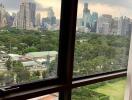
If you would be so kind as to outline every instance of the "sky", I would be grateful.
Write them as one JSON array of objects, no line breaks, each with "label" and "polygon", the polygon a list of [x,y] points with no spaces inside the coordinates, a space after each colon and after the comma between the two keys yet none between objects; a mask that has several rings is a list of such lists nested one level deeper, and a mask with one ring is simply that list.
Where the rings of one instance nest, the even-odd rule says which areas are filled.
[{"label": "sky", "polygon": [[[89,8],[91,11],[92,12],[97,12],[100,14],[98,15],[105,14],[110,14],[114,16],[114,17],[125,16],[132,18],[132,0],[79,0],[78,11],[78,17],[81,18],[82,16],[82,14],[84,2],[88,2],[89,4]],[[37,5],[37,11],[41,12],[42,16],[45,16],[46,12],[44,12],[44,8],[51,7],[53,7],[54,13],[55,11],[55,16],[58,18],[60,18],[60,12],[61,4],[61,0],[30,0],[28,1],[35,2]],[[20,0],[0,0],[0,3],[3,3],[5,6],[8,12],[14,12],[18,11],[20,3]]]}]

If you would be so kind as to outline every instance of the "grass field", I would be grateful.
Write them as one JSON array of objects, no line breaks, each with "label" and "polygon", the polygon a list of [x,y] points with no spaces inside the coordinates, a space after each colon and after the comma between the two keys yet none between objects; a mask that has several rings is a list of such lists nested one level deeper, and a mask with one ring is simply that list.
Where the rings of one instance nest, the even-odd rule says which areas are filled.
[{"label": "grass field", "polygon": [[124,95],[126,80],[124,79],[111,83],[108,83],[105,85],[95,89],[93,90],[95,91],[99,93],[100,93],[110,96],[110,100],[124,100]]}]

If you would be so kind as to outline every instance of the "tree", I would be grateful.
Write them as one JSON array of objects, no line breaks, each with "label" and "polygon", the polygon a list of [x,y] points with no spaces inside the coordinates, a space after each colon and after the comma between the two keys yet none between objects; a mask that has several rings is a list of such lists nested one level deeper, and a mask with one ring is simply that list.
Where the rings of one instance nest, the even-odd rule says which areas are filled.
[{"label": "tree", "polygon": [[12,69],[14,73],[15,76],[16,74],[16,82],[18,83],[25,82],[30,80],[30,74],[28,70],[27,72],[27,70],[20,61],[13,61],[13,68]]},{"label": "tree", "polygon": [[5,66],[6,66],[8,71],[11,70],[12,66],[12,62],[10,58],[6,61]]},{"label": "tree", "polygon": [[39,50],[37,48],[32,46],[32,47],[25,48],[23,51],[24,55],[26,53],[33,52],[37,52]]},{"label": "tree", "polygon": [[57,65],[58,57],[55,57],[57,58],[48,65],[50,66],[47,66],[48,70],[47,68],[47,73],[46,77],[55,77],[57,74]]}]

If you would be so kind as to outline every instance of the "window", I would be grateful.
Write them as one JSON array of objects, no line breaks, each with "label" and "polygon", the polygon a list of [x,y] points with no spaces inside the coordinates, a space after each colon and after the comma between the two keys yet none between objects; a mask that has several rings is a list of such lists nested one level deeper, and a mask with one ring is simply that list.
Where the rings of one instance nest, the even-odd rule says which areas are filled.
[{"label": "window", "polygon": [[102,82],[100,83],[94,84],[87,86],[80,87],[76,89],[73,89],[72,94],[72,100],[124,100],[125,88],[126,82],[126,78],[119,78],[121,79],[116,79],[109,81]]},{"label": "window", "polygon": [[[108,5],[112,4],[109,2],[105,2],[105,4],[102,3],[102,1],[92,1],[84,0],[86,1],[79,0],[78,9],[77,23],[76,32],[75,52],[74,67],[74,77],[79,77],[96,74],[108,72],[117,70],[126,69],[128,64],[129,48],[130,44],[131,30],[131,22],[130,15],[125,15],[126,12],[120,11],[113,9]],[[107,11],[103,10],[108,8],[112,10],[111,11]],[[114,5],[115,8],[118,8],[118,5]]]},{"label": "window", "polygon": [[[27,38],[29,39],[26,40],[31,42],[33,39],[35,42],[34,46],[41,40],[47,43],[42,43],[42,48],[40,47],[42,50],[45,45],[51,47],[48,51],[51,51],[51,50],[56,48],[57,55],[51,63],[49,57],[50,56],[46,56],[48,62],[44,62],[41,64],[51,65],[53,66],[46,66],[50,69],[47,69],[48,74],[43,72],[44,76],[49,76],[40,79],[39,75],[42,75],[42,73],[35,72],[35,76],[32,72],[31,75],[34,75],[33,80],[29,81],[30,80],[22,80],[21,82],[10,84],[5,84],[4,81],[0,81],[1,82],[2,82],[0,90],[0,99],[5,100],[18,100],[22,99],[25,100],[37,97],[46,96],[50,94],[58,93],[58,98],[56,99],[63,100],[71,100],[72,98],[72,90],[77,88],[80,87],[86,86],[86,87],[97,83],[106,81],[117,78],[123,78],[127,73],[126,65],[124,69],[124,67],[116,70],[110,70],[104,71],[100,71],[97,73],[90,74],[84,73],[83,75],[79,73],[76,74],[76,66],[74,67],[75,69],[73,69],[74,64],[76,61],[76,47],[75,42],[76,44],[75,38],[78,33],[76,30],[77,28],[76,23],[78,19],[77,16],[77,8],[78,4],[83,3],[77,0],[60,0],[54,1],[48,0],[37,0],[31,1],[33,0],[26,1],[28,0],[21,0],[23,1],[18,3],[22,5],[21,6],[18,10],[22,9],[21,10],[22,12],[20,17],[23,17],[23,19],[30,19],[30,11],[29,9],[31,6],[33,4],[28,2],[36,2],[36,5],[41,4],[37,7],[41,9],[41,5],[45,4],[44,8],[54,5],[53,7],[59,7],[60,8],[55,10],[55,8],[54,8],[52,12],[50,7],[50,13],[47,13],[50,15],[55,15],[56,18],[59,19],[60,23],[60,28],[59,29],[55,31],[51,30],[54,29],[54,24],[53,27],[49,26],[50,22],[48,18],[44,19],[44,26],[46,27],[37,27],[40,31],[29,30],[28,28],[32,26],[32,23],[25,23],[32,20],[22,20],[22,24],[21,29],[18,28],[20,27],[13,27],[14,30],[15,28],[15,33],[12,27],[7,30],[8,27],[1,28],[1,32],[6,31],[6,34],[2,34],[1,36],[7,35],[7,33],[10,38],[9,31],[10,29],[12,33],[12,34],[16,39],[19,34],[16,31],[20,31],[21,35],[28,35],[33,34],[32,36],[36,39]],[[21,63],[16,61],[14,62],[13,63],[9,60],[7,64],[11,63],[10,62],[14,65],[18,65],[20,66],[16,68],[20,68],[26,69],[26,67],[23,67]],[[9,40],[5,38],[3,43],[8,43],[9,45],[9,52],[14,50],[17,48],[13,49],[12,47],[13,43],[7,42]],[[42,55],[39,51],[35,51],[31,53],[28,53],[28,55],[32,55],[31,57],[37,54],[33,54],[39,52],[39,55],[42,56]],[[6,2],[1,0],[2,4],[1,5],[3,11],[3,4],[7,5],[10,1]],[[44,30],[45,35],[39,36],[39,38],[36,42],[37,35],[40,35]],[[60,12],[61,10],[61,18],[57,17],[59,14],[55,12]],[[21,41],[22,36],[17,40],[17,41]],[[18,77],[17,73],[15,73],[14,77]],[[49,46],[47,42],[52,42]],[[39,20],[39,14],[34,18],[38,17]],[[36,50],[31,48],[28,50]],[[23,70],[19,70],[20,74]],[[61,7],[57,5],[60,3]],[[13,11],[15,10],[11,9],[9,10]],[[2,50],[2,53],[4,53],[4,50]],[[15,51],[19,52],[21,51],[17,50]],[[24,74],[26,71],[28,70],[24,70]],[[27,76],[25,74],[21,76]],[[16,78],[14,79],[19,79],[20,81],[20,78]],[[0,41],[3,40],[1,37]],[[74,53],[75,55],[75,61],[74,58]],[[9,4],[14,4],[13,2]],[[4,18],[4,23],[6,22]],[[4,79],[8,79],[9,78],[4,78]],[[40,10],[44,10],[46,9],[42,9]],[[28,13],[28,17],[26,16]],[[47,26],[48,24],[48,28],[47,30]],[[57,39],[56,37],[55,35],[57,35]],[[31,69],[35,70],[35,68]],[[3,79],[2,75],[1,79]],[[128,3],[129,5],[129,2],[125,2]],[[22,34],[25,33],[26,31],[26,34]],[[19,58],[18,54],[17,57]],[[8,76],[8,73],[7,75],[4,76]],[[0,15],[2,15],[1,12]],[[26,42],[25,39],[24,42]],[[35,29],[37,28],[32,28]],[[2,57],[5,58],[7,57]],[[54,10],[54,14],[53,13]]]},{"label": "window", "polygon": [[39,80],[47,79],[52,78],[57,78],[57,66],[58,58],[59,38],[60,16],[60,6],[61,2],[59,1],[55,2],[57,1],[48,0],[50,1],[42,0],[18,0],[14,1],[2,0],[0,6],[0,87],[12,86],[13,85],[31,82]]}]

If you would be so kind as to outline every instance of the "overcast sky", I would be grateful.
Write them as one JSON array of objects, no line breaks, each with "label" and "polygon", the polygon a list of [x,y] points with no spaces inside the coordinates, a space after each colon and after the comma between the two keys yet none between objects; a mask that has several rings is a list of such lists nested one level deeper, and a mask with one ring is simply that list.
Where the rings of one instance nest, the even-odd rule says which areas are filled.
[{"label": "overcast sky", "polygon": [[[111,14],[111,15],[119,17],[120,16],[127,16],[132,18],[132,0],[79,0],[78,12],[78,16],[81,17],[82,15],[83,6],[84,2],[88,2],[89,4],[89,8],[92,12],[94,11],[99,13],[100,14]],[[29,1],[36,2],[37,6],[37,10],[41,12],[41,15],[42,13],[44,17],[45,13],[43,14],[43,8],[49,7],[53,7],[55,14],[59,19],[60,15],[60,10],[61,4],[61,0],[31,0]],[[0,0],[0,2],[4,4],[7,10],[7,11],[11,12],[16,11],[14,12],[18,11],[20,3],[20,0]]]}]

